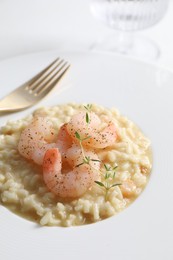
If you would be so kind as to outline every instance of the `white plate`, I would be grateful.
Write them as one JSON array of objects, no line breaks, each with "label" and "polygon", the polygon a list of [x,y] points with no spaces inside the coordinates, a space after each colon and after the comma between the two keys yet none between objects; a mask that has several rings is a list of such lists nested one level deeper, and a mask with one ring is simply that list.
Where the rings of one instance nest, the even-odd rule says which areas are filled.
[{"label": "white plate", "polygon": [[[68,52],[60,53],[56,52],[42,53],[18,57],[0,62],[0,84],[1,88],[0,97],[32,76],[56,57],[60,56],[70,61],[72,67],[67,78],[63,82],[64,91],[59,94],[54,94],[37,106],[50,105],[73,101],[90,103],[95,102],[110,107],[115,106],[125,115],[139,125],[152,142],[154,158],[153,172],[147,187],[140,197],[127,209],[116,216],[95,224],[70,228],[48,227],[40,227],[35,224],[17,216],[0,205],[0,259],[4,260],[33,259],[58,259],[62,260],[66,259],[83,260],[94,259],[143,260],[149,259],[166,260],[173,259],[173,200],[173,118],[173,74],[163,69],[137,61],[113,55],[82,52]],[[8,119],[14,119],[22,117],[35,109],[33,108],[23,112],[1,117],[1,124]]]}]

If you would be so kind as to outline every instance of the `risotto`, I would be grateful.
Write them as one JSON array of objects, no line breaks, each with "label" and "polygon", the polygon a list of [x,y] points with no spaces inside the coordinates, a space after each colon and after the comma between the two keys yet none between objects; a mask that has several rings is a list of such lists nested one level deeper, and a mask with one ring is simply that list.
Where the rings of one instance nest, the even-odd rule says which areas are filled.
[{"label": "risotto", "polygon": [[151,171],[151,153],[150,142],[143,134],[135,124],[124,117],[115,109],[107,109],[101,106],[92,104],[92,111],[96,113],[101,120],[103,128],[110,121],[115,124],[117,133],[117,140],[109,146],[96,151],[101,167],[100,171],[103,173],[99,182],[93,184],[80,198],[64,199],[57,196],[48,189],[43,179],[42,167],[29,160],[21,156],[18,151],[18,144],[21,133],[32,120],[34,116],[47,116],[52,123],[56,133],[64,123],[68,123],[73,115],[84,109],[84,104],[71,104],[60,105],[53,107],[44,107],[37,110],[31,115],[23,119],[15,121],[9,121],[5,126],[1,127],[0,144],[0,203],[17,214],[42,225],[53,226],[71,226],[87,224],[96,222],[117,214],[124,209],[138,197],[146,185]]}]

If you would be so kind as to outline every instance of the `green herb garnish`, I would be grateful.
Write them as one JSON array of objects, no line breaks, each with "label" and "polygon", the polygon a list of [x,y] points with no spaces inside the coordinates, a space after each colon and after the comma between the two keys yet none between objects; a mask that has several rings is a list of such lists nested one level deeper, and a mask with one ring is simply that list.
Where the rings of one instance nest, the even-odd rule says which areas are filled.
[{"label": "green herb garnish", "polygon": [[75,134],[76,138],[80,141],[79,142],[82,152],[82,153],[84,160],[86,156],[85,156],[83,147],[82,143],[83,141],[88,139],[92,137],[88,136],[84,138],[82,138],[78,132],[75,132]]},{"label": "green herb garnish", "polygon": [[105,189],[105,199],[107,199],[107,196],[110,189],[116,186],[122,185],[119,183],[109,184],[111,183],[109,182],[115,179],[115,174],[116,174],[115,170],[116,170],[118,166],[113,167],[107,166],[109,165],[104,164],[105,171],[103,175],[103,182],[99,181],[96,181],[94,182]]},{"label": "green herb garnish", "polygon": [[92,104],[87,104],[87,105],[83,107],[90,112],[92,107]]},{"label": "green herb garnish", "polygon": [[87,110],[86,114],[86,117],[85,117],[87,125],[90,123],[90,118],[89,113],[91,112],[92,104],[88,104],[85,106],[83,107]]}]

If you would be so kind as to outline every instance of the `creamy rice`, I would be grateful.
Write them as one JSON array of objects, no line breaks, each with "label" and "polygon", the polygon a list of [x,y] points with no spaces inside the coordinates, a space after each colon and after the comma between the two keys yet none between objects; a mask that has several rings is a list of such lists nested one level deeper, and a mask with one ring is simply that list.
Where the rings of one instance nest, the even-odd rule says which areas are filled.
[{"label": "creamy rice", "polygon": [[[17,149],[19,138],[22,130],[31,122],[33,115],[47,116],[52,121],[57,132],[62,124],[69,121],[72,115],[76,114],[79,110],[83,109],[83,105],[73,104],[66,104],[53,107],[47,107],[36,110],[33,114],[28,117],[15,122],[11,121],[1,128],[0,143],[0,203],[16,213],[26,218],[44,225],[55,226],[64,226],[81,225],[96,222],[114,215],[126,208],[129,204],[135,200],[146,186],[151,169],[151,161],[150,142],[134,124],[126,118],[120,115],[118,111],[114,109],[109,109],[96,105],[92,105],[92,111],[98,114],[104,124],[112,120],[115,124],[117,128],[118,139],[110,148],[101,149],[97,151],[99,159],[107,165],[113,167],[118,165],[114,182],[123,184],[110,189],[106,199],[104,189],[95,183],[91,189],[78,199],[69,200],[64,201],[58,198],[48,190],[43,180],[41,167],[27,160],[20,155]],[[124,190],[129,182],[133,184],[133,190],[129,195],[128,191]]]}]

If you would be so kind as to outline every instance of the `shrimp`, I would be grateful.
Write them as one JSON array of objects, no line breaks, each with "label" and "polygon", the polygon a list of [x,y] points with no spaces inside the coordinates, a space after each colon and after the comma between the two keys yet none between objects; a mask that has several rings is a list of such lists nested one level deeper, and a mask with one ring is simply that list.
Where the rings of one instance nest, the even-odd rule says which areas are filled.
[{"label": "shrimp", "polygon": [[67,123],[61,126],[59,131],[58,134],[56,143],[59,150],[62,156],[66,156],[65,155],[68,149],[72,146],[73,142],[73,141],[70,135],[68,134],[67,129]]},{"label": "shrimp", "polygon": [[[82,152],[81,152],[80,148],[74,145],[67,151],[68,161],[69,159],[70,168],[68,172],[63,172],[61,154],[58,148],[50,149],[46,151],[43,162],[43,178],[45,183],[50,191],[56,195],[63,198],[76,198],[82,195],[92,186],[95,181],[99,179],[99,174],[97,170],[101,167],[99,162],[91,161],[90,165],[86,164],[82,164],[83,160]],[[90,151],[86,151],[86,156],[90,156],[92,158],[98,159],[97,155]]]},{"label": "shrimp", "polygon": [[52,123],[45,117],[35,117],[37,118],[33,118],[33,120],[22,132],[19,141],[18,146],[18,150],[21,155],[26,158],[32,160],[36,163],[40,165],[42,164],[45,152],[49,149],[52,148],[56,147],[57,145],[53,142],[55,138],[55,134]]},{"label": "shrimp", "polygon": [[[69,149],[68,150],[66,154],[68,161],[68,162],[72,167],[76,167],[76,166],[81,164],[83,162],[84,156],[90,159],[93,159],[90,162],[90,167],[98,172],[100,168],[100,162],[98,156],[93,151],[87,150],[84,151],[85,155],[83,155],[82,151],[79,145],[73,144],[71,148]],[[95,173],[94,171],[93,174]]]},{"label": "shrimp", "polygon": [[84,139],[86,139],[82,141],[83,146],[88,146],[94,148],[104,148],[109,146],[113,144],[115,141],[117,137],[116,130],[114,123],[110,121],[107,126],[103,129],[99,131],[99,129],[101,122],[99,118],[95,113],[91,112],[89,114],[90,121],[87,125],[86,120],[86,113],[84,112],[80,112],[80,113],[73,116],[67,125],[67,130],[68,132],[77,144],[79,140],[76,137],[75,133],[78,132],[80,136]]}]

